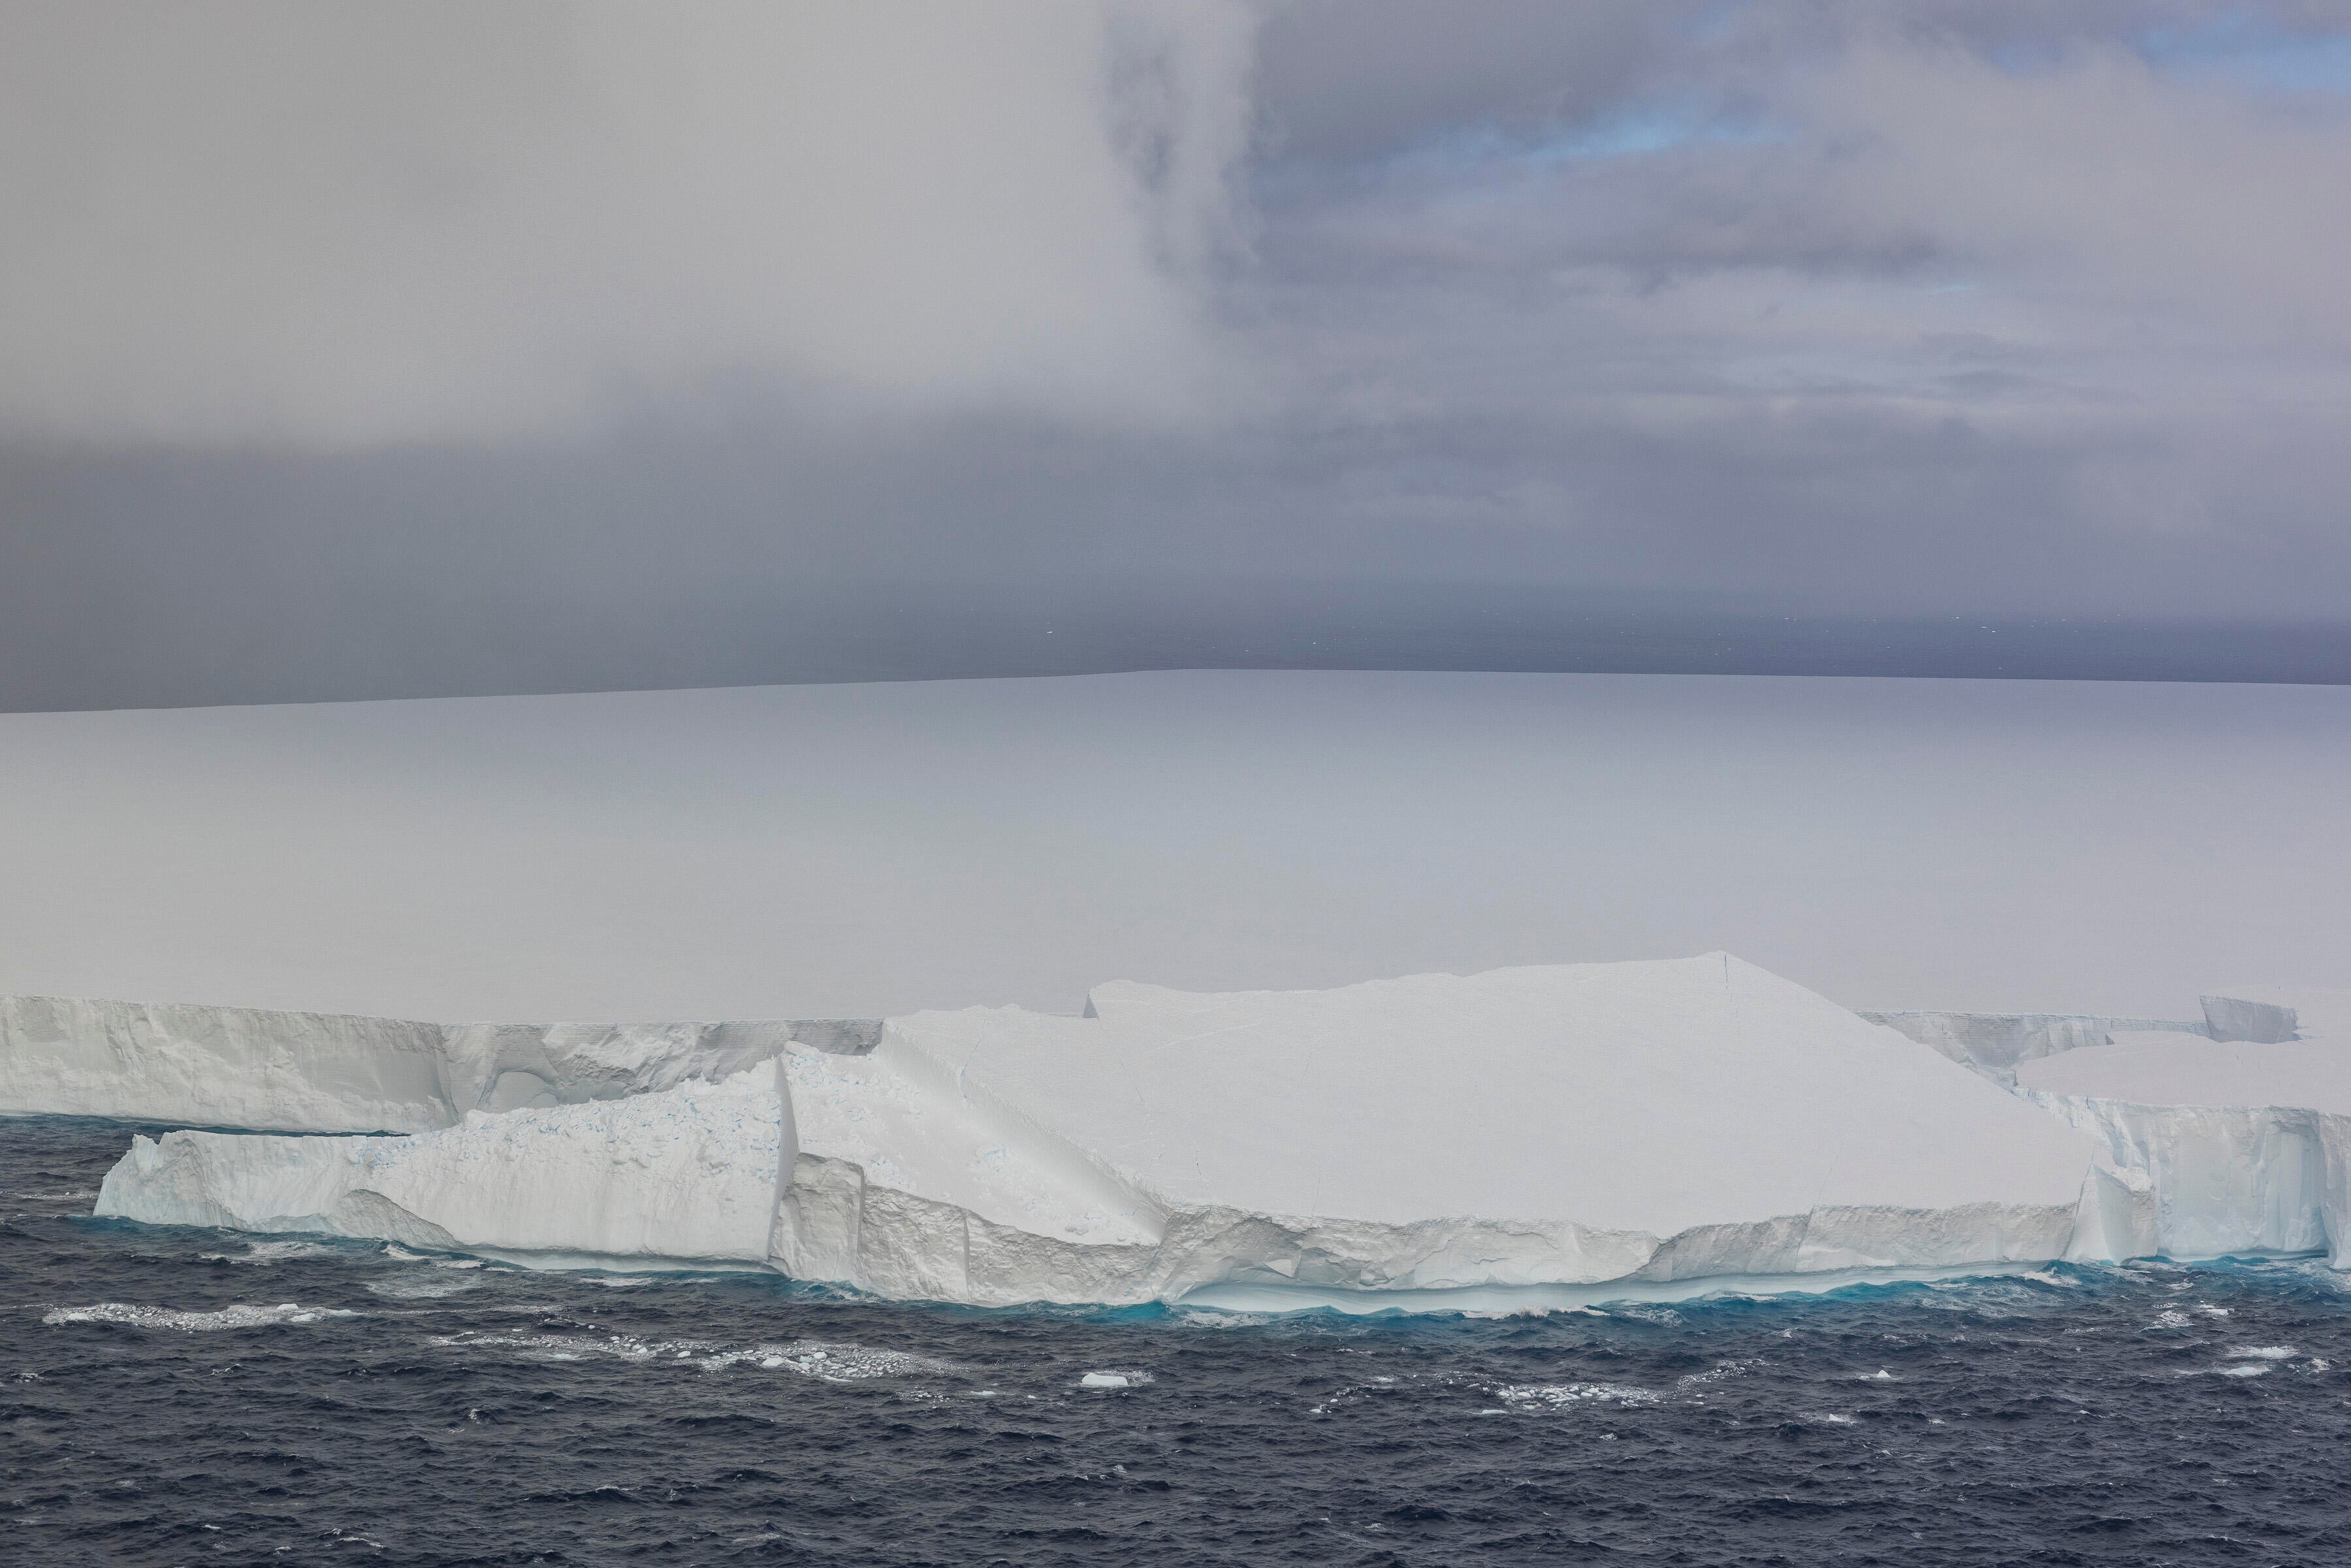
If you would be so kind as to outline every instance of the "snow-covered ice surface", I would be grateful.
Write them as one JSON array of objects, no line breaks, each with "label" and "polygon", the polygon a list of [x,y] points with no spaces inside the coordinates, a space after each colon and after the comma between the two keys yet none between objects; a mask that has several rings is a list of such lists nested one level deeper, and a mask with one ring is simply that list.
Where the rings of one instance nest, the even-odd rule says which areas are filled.
[{"label": "snow-covered ice surface", "polygon": [[397,1137],[277,1136],[174,1131],[155,1141],[141,1135],[106,1179],[94,1209],[99,1216],[166,1224],[383,1238],[414,1246],[466,1249],[535,1262],[634,1265],[764,1263],[779,1171],[790,1156],[791,1134],[772,1064],[716,1082],[692,1082],[646,1094],[570,1106],[470,1113],[458,1126]]},{"label": "snow-covered ice surface", "polygon": [[2081,1151],[1998,1091],[1811,992],[1726,954],[1684,960],[1509,968],[1467,977],[1433,974],[1317,992],[1187,993],[1121,982],[1092,992],[1092,1019],[1065,1019],[991,1009],[893,1019],[884,1040],[917,1048],[1066,1137],[1076,1138],[1163,1201],[1406,1224],[1460,1214],[1523,1220],[1569,1217],[1590,1228],[1670,1234],[1699,1224],[1760,1220],[1823,1207],[1881,1205],[1927,1209],[1979,1202],[2071,1205],[2081,1182]]},{"label": "snow-covered ice surface", "polygon": [[0,716],[1,863],[0,993],[164,998],[440,1020],[876,1018],[986,1001],[1074,1013],[1090,985],[1123,977],[1200,990],[1329,988],[1375,977],[1730,950],[1846,1005],[2195,1019],[2199,988],[2262,977],[2338,983],[2351,855],[2351,687],[2069,682],[1194,670],[1109,675]]},{"label": "snow-covered ice surface", "polygon": [[2107,1042],[2025,1063],[2017,1073],[2019,1087],[2051,1094],[2124,1100],[2147,1105],[2194,1106],[2294,1106],[2351,1115],[2351,1039],[2296,1040],[2272,1044],[2214,1041],[2198,1036],[2151,1032],[2117,1032]]}]

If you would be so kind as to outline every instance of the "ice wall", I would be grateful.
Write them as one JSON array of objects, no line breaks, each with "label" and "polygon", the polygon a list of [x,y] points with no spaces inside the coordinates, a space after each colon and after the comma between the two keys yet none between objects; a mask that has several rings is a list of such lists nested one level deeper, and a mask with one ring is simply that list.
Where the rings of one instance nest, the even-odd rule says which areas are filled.
[{"label": "ice wall", "polygon": [[2062,1120],[2101,1139],[2114,1166],[2144,1195],[2127,1225],[2128,1241],[2117,1238],[2110,1250],[2120,1257],[2158,1255],[2181,1260],[2323,1251],[2335,1268],[2351,1268],[2351,1117],[2292,1106],[2159,1106],[2027,1091],[2029,1097]]},{"label": "ice wall", "polygon": [[196,1006],[24,997],[0,998],[0,1113],[82,1114],[185,1125],[325,1132],[412,1131],[447,1124],[455,1119],[444,1039],[441,1026],[403,1020]]},{"label": "ice wall", "polygon": [[691,1079],[717,1079],[767,1060],[793,1041],[836,1052],[869,1050],[880,1035],[880,1020],[831,1019],[659,1024],[455,1024],[204,1006],[26,997],[0,998],[0,1114],[81,1114],[192,1126],[324,1133],[419,1131],[455,1124],[467,1111],[551,1106],[660,1091]]}]

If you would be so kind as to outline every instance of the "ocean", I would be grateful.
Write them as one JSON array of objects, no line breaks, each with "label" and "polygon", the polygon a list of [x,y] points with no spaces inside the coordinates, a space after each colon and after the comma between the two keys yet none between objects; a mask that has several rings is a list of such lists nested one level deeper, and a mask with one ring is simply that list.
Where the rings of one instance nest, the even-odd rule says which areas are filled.
[{"label": "ocean", "polygon": [[1516,1317],[1239,1315],[1185,1309],[981,1311],[875,1302],[754,1272],[643,1275],[533,1271],[365,1242],[138,1227],[87,1218],[100,1180],[134,1129],[84,1118],[0,1119],[0,1552],[16,1568],[105,1563],[1562,1564],[2341,1564],[2351,1561],[2351,1283],[2309,1259],[2043,1270],[1988,1279]]}]

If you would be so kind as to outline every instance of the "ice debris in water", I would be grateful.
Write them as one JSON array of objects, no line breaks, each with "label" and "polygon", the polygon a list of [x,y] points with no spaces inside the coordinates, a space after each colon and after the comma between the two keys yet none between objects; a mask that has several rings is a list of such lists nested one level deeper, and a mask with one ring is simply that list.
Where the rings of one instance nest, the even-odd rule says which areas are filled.
[{"label": "ice debris in water", "polygon": [[213,1312],[190,1311],[115,1302],[103,1302],[81,1307],[56,1307],[46,1312],[41,1322],[51,1326],[84,1323],[117,1323],[191,1333],[317,1322],[322,1319],[355,1317],[352,1311],[306,1307],[291,1302],[272,1306],[234,1305]]},{"label": "ice debris in water", "polygon": [[1096,1389],[1122,1389],[1154,1381],[1146,1375],[1127,1371],[1097,1370],[1088,1372],[1079,1380],[1081,1387]]},{"label": "ice debris in water", "polygon": [[395,1243],[388,1243],[383,1249],[383,1255],[395,1260],[408,1262],[425,1262],[441,1269],[468,1270],[485,1268],[485,1260],[480,1259],[440,1257],[409,1251]]}]

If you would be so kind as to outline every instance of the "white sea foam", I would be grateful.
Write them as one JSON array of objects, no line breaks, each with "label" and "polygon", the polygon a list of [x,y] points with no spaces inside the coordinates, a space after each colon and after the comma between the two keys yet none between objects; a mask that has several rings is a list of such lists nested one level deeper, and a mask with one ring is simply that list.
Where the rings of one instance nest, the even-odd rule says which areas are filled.
[{"label": "white sea foam", "polygon": [[428,1343],[451,1349],[497,1348],[517,1352],[526,1358],[556,1361],[613,1359],[633,1364],[684,1363],[704,1373],[743,1366],[789,1372],[827,1382],[842,1383],[892,1377],[958,1375],[961,1369],[950,1362],[917,1354],[844,1343],[806,1341],[734,1347],[691,1340],[650,1340],[624,1334],[584,1335],[467,1333],[433,1337]]},{"label": "white sea foam", "polygon": [[392,1300],[426,1300],[442,1298],[477,1289],[482,1282],[478,1277],[436,1273],[426,1275],[403,1275],[393,1279],[373,1281],[366,1287],[371,1293]]},{"label": "white sea foam", "polygon": [[1601,1383],[1570,1383],[1548,1385],[1507,1385],[1495,1389],[1495,1396],[1520,1408],[1569,1406],[1588,1404],[1605,1404],[1626,1409],[1658,1404],[1662,1396],[1653,1391],[1632,1385]]},{"label": "white sea foam", "polygon": [[2247,1346],[2232,1348],[2224,1354],[2231,1359],[2276,1362],[2290,1359],[2300,1353],[2293,1346]]},{"label": "white sea foam", "polygon": [[189,1333],[315,1323],[324,1320],[355,1317],[357,1312],[342,1310],[305,1307],[298,1303],[282,1303],[273,1306],[235,1305],[213,1311],[193,1311],[116,1302],[103,1302],[81,1307],[56,1307],[45,1312],[41,1322],[51,1326],[87,1323],[115,1323]]},{"label": "white sea foam", "polygon": [[296,1259],[335,1256],[335,1249],[320,1243],[297,1240],[251,1242],[242,1253],[206,1252],[199,1255],[203,1260],[225,1262],[237,1265],[266,1266]]},{"label": "white sea foam", "polygon": [[1753,1359],[1721,1363],[1702,1372],[1688,1374],[1677,1379],[1676,1387],[1687,1389],[1708,1385],[1742,1375],[1758,1364]]}]

